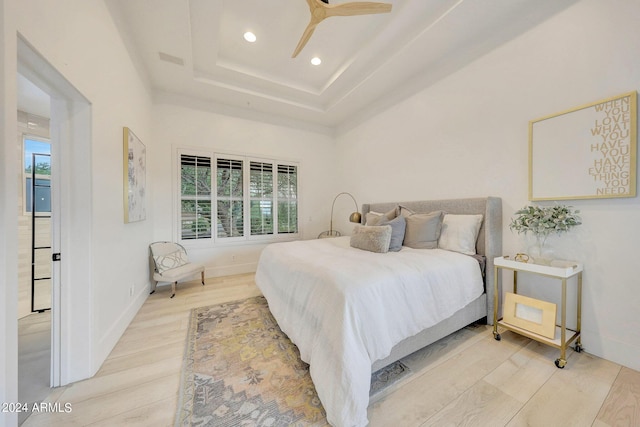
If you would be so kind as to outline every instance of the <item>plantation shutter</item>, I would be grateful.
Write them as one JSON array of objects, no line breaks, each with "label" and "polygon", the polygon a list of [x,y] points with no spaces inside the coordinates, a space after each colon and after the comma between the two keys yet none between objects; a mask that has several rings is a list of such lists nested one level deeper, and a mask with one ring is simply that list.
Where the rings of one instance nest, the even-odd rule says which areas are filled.
[{"label": "plantation shutter", "polygon": [[243,164],[242,160],[218,158],[216,165],[217,201],[217,228],[216,230],[218,238],[228,238],[244,236],[244,217],[243,212],[244,208],[243,171]]},{"label": "plantation shutter", "polygon": [[251,235],[268,235],[274,233],[274,220],[273,181],[274,180],[273,169],[273,164],[254,161],[250,161],[250,213]]},{"label": "plantation shutter", "polygon": [[180,181],[181,193],[181,239],[198,239],[211,237],[211,161],[210,157],[187,155],[181,155],[180,161],[181,171]]},{"label": "plantation shutter", "polygon": [[297,181],[297,166],[285,165],[278,164],[278,171],[277,181],[278,189],[278,204],[277,208],[278,220],[278,233],[298,233],[298,228]]}]

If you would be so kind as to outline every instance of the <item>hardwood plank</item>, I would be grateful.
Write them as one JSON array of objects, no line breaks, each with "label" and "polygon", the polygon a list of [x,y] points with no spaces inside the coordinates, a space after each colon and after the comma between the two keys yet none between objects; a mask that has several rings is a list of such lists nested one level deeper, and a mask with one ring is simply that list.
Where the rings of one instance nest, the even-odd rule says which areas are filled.
[{"label": "hardwood plank", "polygon": [[435,368],[448,359],[459,353],[468,349],[480,340],[484,340],[491,332],[491,328],[485,325],[484,326],[464,328],[404,358],[404,362],[413,372],[426,372],[426,370]]},{"label": "hardwood plank", "polygon": [[484,339],[479,341],[468,351],[464,351],[454,355],[438,365],[436,369],[430,369],[423,373],[416,373],[399,391],[370,406],[368,411],[370,426],[388,426],[392,425],[415,426],[428,419],[444,408],[525,345],[527,341],[519,342],[497,342],[488,334]]},{"label": "hardwood plank", "polygon": [[[127,393],[116,392],[82,401],[71,405],[71,412],[38,413],[30,416],[23,425],[27,427],[50,427],[85,426],[96,422],[105,421],[143,406],[167,399],[177,399],[177,392],[179,381],[178,376],[170,375],[129,388]],[[172,411],[176,410],[175,402],[172,406]],[[61,402],[65,400],[64,394],[60,398]]]},{"label": "hardwood plank", "polygon": [[72,403],[74,404],[113,393],[128,393],[139,385],[165,377],[172,376],[179,377],[182,370],[182,356],[178,356],[170,358],[163,359],[153,363],[146,364],[135,369],[129,369],[106,375],[101,375],[88,380],[81,381],[68,386],[64,392],[59,398],[59,400]]},{"label": "hardwood plank", "polygon": [[170,345],[159,346],[159,347],[145,349],[141,351],[123,356],[111,358],[108,358],[95,376],[107,375],[115,372],[131,370],[140,368],[148,364],[160,361],[167,358],[182,357],[184,354],[186,340],[181,343],[177,342]]},{"label": "hardwood plank", "polygon": [[518,413],[506,426],[512,427],[521,426],[587,426],[592,424],[610,389],[620,369],[619,365],[590,355],[586,353],[574,353],[570,360],[564,369],[557,369],[551,377],[522,408]]},{"label": "hardwood plank", "polygon": [[[495,386],[511,397],[517,400],[523,404],[527,402],[537,391],[557,370],[554,361],[558,356],[558,350],[532,340],[523,348],[512,356],[484,378],[486,382]],[[506,332],[502,334],[502,340],[511,340],[513,335],[511,332]]]},{"label": "hardwood plank", "polygon": [[185,342],[186,330],[178,328],[177,330],[165,331],[165,333],[160,335],[151,334],[140,337],[136,340],[131,340],[119,341],[111,352],[110,357],[116,358],[137,353],[140,352],[140,348],[153,349],[175,344],[182,346]]},{"label": "hardwood plank", "polygon": [[626,367],[622,367],[601,409],[596,418],[597,425],[604,426],[640,426],[640,372],[632,370]]},{"label": "hardwood plank", "polygon": [[435,426],[439,427],[445,425],[479,427],[491,427],[505,425],[521,407],[521,403],[494,386],[480,380],[435,415],[427,420],[421,427]]},{"label": "hardwood plank", "polygon": [[173,425],[176,410],[177,400],[174,398],[167,398],[151,404],[140,407],[95,423],[89,425],[93,427],[134,426],[168,426]]}]

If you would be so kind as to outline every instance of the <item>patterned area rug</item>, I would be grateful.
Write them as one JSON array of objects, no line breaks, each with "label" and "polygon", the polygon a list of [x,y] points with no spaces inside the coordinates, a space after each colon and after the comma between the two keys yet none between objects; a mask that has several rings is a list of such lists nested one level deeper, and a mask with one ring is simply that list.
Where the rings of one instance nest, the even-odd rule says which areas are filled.
[{"label": "patterned area rug", "polygon": [[[260,296],[239,301],[194,309],[191,313],[176,422],[176,426],[208,426],[225,427],[248,426],[327,426],[324,409],[317,395],[309,373],[308,365],[300,360],[298,349],[280,329],[271,314],[264,297]],[[372,374],[371,394],[380,392],[409,373],[409,369],[399,361]]]}]

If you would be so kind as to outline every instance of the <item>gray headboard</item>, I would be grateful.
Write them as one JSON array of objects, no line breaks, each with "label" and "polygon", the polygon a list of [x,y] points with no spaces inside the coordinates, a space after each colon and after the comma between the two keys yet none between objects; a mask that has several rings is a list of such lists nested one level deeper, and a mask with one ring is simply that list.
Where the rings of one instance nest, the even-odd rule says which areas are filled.
[{"label": "gray headboard", "polygon": [[487,298],[487,308],[488,322],[491,323],[493,319],[493,302],[494,268],[493,259],[502,255],[502,207],[501,198],[495,197],[452,199],[402,202],[392,202],[363,204],[362,209],[362,222],[366,217],[366,213],[371,211],[380,212],[386,212],[399,205],[403,205],[415,212],[424,213],[440,210],[453,214],[483,214],[483,219],[476,245],[477,253],[486,256],[486,271],[485,278]]}]

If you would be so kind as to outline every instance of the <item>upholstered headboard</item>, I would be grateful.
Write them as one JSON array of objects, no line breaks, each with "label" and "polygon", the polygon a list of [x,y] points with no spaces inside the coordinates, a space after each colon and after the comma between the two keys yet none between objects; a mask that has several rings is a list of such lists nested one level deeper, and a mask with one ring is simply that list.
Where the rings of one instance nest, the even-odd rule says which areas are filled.
[{"label": "upholstered headboard", "polygon": [[438,210],[453,214],[483,214],[483,220],[476,244],[477,253],[486,257],[486,268],[485,281],[486,285],[488,322],[491,323],[493,319],[493,308],[494,300],[493,296],[494,274],[494,268],[493,259],[502,255],[502,207],[501,198],[495,197],[454,199],[400,202],[371,203],[362,205],[362,221],[364,221],[368,212],[386,212],[401,204],[417,213],[426,213]]}]

